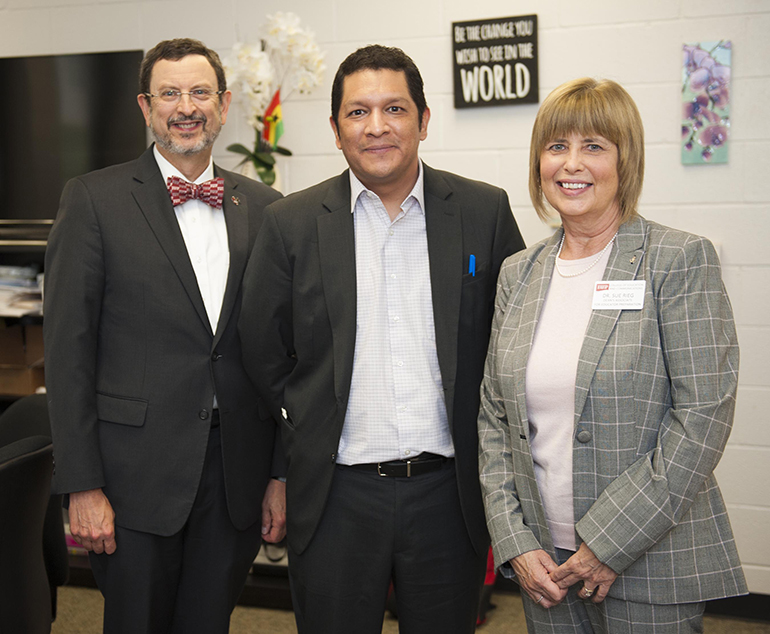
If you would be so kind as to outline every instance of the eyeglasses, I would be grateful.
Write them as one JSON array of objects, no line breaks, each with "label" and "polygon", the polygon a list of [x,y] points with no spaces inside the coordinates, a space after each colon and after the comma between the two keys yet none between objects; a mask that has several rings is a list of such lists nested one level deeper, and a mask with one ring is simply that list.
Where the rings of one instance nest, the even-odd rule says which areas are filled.
[{"label": "eyeglasses", "polygon": [[175,90],[165,90],[156,95],[151,93],[142,93],[148,97],[154,97],[159,99],[165,103],[173,104],[178,103],[183,95],[188,95],[194,101],[200,103],[205,103],[224,92],[225,91],[213,91],[206,89],[197,89],[187,92]]}]

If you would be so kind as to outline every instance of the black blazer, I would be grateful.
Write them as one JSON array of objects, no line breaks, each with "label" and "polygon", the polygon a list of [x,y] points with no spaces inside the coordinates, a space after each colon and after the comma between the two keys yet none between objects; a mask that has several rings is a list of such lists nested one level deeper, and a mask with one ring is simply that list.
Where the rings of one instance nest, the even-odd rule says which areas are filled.
[{"label": "black blazer", "polygon": [[[288,538],[294,551],[301,552],[308,545],[323,511],[331,483],[350,389],[356,334],[356,278],[353,216],[350,207],[349,173],[341,175],[270,205],[244,278],[244,301],[240,322],[245,367],[282,426],[287,459]],[[503,190],[425,167],[424,178],[426,223],[437,350],[449,422],[455,447],[458,485],[468,532],[479,554],[486,552],[488,540],[479,485],[476,428],[479,405],[479,391],[490,330],[497,274],[503,259],[524,246]],[[468,274],[470,254],[476,257],[476,276]]]},{"label": "black blazer", "polygon": [[214,167],[225,180],[224,208],[231,262],[217,333],[212,332],[181,232],[151,148],[137,160],[75,178],[66,185],[46,253],[45,316],[44,324],[46,376],[56,464],[55,491],[65,493],[102,487],[114,508],[119,526],[161,535],[175,534],[185,523],[197,492],[207,444],[214,393],[218,398],[228,506],[233,523],[242,530],[260,519],[262,494],[271,474],[276,428],[266,408],[262,406],[243,368],[236,324],[241,306],[241,279],[262,219],[263,207],[281,196],[276,191],[246,178]]}]

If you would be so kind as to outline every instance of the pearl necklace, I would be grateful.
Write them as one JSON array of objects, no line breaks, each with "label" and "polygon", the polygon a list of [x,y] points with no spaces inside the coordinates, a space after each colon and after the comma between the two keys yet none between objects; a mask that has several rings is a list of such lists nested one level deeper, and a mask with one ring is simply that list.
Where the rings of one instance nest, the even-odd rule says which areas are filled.
[{"label": "pearl necklace", "polygon": [[596,258],[587,266],[578,272],[576,273],[565,273],[559,268],[558,261],[560,255],[564,244],[565,234],[563,233],[559,246],[559,247],[556,257],[555,265],[557,270],[562,277],[569,278],[580,276],[588,271],[596,265],[601,260],[603,255],[612,245],[617,235],[617,232],[598,254]]}]

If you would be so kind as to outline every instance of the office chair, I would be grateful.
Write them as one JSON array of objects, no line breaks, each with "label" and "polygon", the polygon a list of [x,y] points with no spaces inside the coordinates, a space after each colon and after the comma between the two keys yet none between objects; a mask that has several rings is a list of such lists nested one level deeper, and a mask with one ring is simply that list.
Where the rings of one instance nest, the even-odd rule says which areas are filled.
[{"label": "office chair", "polygon": [[[43,532],[43,553],[50,587],[52,619],[56,619],[57,587],[66,584],[69,576],[69,561],[65,538],[62,511],[62,495],[51,495],[48,503]],[[47,399],[45,394],[35,394],[20,399],[13,403],[0,416],[0,448],[13,442],[31,436],[47,436],[50,440],[51,434],[48,413]]]},{"label": "office chair", "polygon": [[43,557],[43,525],[50,494],[50,486],[53,468],[52,445],[49,436],[31,436],[0,447],[0,562],[0,631],[10,634],[49,634],[51,630],[51,604],[47,573]]}]

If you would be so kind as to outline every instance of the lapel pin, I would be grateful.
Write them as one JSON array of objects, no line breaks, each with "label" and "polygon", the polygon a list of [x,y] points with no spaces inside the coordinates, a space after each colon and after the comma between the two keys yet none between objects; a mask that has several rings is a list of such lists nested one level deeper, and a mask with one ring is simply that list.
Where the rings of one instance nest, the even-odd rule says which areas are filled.
[{"label": "lapel pin", "polygon": [[231,200],[236,206],[240,204],[240,199],[237,197],[232,195]]},{"label": "lapel pin", "polygon": [[635,262],[636,258],[636,256],[635,255],[631,257],[630,262],[632,265]]}]

